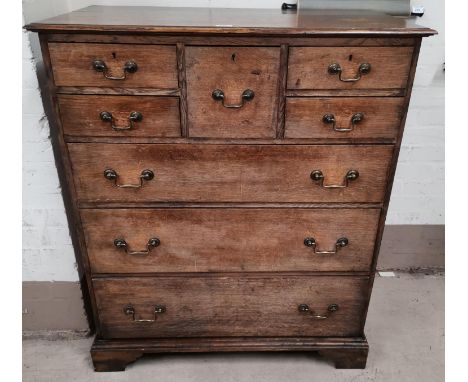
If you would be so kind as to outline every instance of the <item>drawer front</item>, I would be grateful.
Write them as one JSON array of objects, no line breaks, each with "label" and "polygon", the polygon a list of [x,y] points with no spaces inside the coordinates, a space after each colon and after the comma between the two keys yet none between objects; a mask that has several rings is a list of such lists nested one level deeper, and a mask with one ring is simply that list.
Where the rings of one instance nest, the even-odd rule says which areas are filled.
[{"label": "drawer front", "polygon": [[49,49],[55,83],[58,86],[124,87],[133,88],[147,88],[178,89],[176,54],[176,46],[138,45],[115,44],[67,43],[49,43]]},{"label": "drawer front", "polygon": [[351,98],[288,98],[286,102],[286,117],[285,138],[331,138],[335,139],[346,138],[396,138],[404,109],[404,98],[378,98],[355,97]]},{"label": "drawer front", "polygon": [[[369,279],[365,277],[301,276],[233,276],[115,278],[92,279],[99,312],[101,331],[100,335],[105,338],[230,336],[357,336],[362,334],[363,316]],[[142,323],[136,320],[149,320]],[[316,316],[327,317],[322,319]]]},{"label": "drawer front", "polygon": [[[251,47],[186,47],[186,66],[188,101],[189,129],[191,137],[254,138],[275,138],[276,102],[278,83],[279,59],[279,48]],[[217,93],[213,94],[215,90],[222,91]]]},{"label": "drawer front", "polygon": [[[199,202],[382,202],[387,180],[387,174],[393,150],[392,145],[364,146],[326,146],[251,145],[145,144],[112,144],[74,143],[68,145],[75,181],[78,201],[123,202],[176,201]],[[129,184],[135,186],[131,188],[116,187]],[[326,188],[334,185],[341,188]],[[154,177],[148,175],[150,170]]]},{"label": "drawer front", "polygon": [[[236,208],[230,209],[208,208],[173,208],[169,209],[85,209],[80,212],[87,245],[87,250],[93,272],[100,273],[191,272],[282,271],[369,271],[372,259],[376,232],[380,213],[380,209],[304,209]],[[157,239],[156,245],[151,245],[151,239]]]},{"label": "drawer front", "polygon": [[[288,89],[397,89],[406,88],[413,51],[413,47],[293,47],[289,49]],[[362,64],[370,64],[370,71],[366,70],[366,66]]]},{"label": "drawer front", "polygon": [[65,134],[74,136],[119,137],[177,137],[181,136],[179,112],[179,99],[174,97],[130,96],[104,96],[82,95],[59,95],[58,100],[63,129]]}]

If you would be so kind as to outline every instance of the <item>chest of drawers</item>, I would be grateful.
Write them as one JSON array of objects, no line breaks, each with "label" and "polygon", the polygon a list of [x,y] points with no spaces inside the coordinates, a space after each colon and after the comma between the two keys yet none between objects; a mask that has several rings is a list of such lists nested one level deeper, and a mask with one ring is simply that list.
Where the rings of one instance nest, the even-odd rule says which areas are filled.
[{"label": "chest of drawers", "polygon": [[379,248],[422,36],[436,33],[407,19],[375,14],[291,13],[278,10],[238,10],[94,6],[25,27],[39,33],[46,79],[43,93],[89,319],[97,334],[91,352],[96,371],[122,370],[145,353],[229,351],[317,351],[341,368],[365,368],[368,349],[364,328]]}]

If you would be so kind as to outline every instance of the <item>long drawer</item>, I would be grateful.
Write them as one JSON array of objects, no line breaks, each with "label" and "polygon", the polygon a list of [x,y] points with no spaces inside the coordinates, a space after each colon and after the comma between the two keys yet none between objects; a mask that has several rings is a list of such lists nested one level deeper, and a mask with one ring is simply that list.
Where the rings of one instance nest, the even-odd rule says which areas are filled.
[{"label": "long drawer", "polygon": [[87,209],[80,211],[87,245],[87,250],[93,273],[191,272],[272,271],[369,271],[373,253],[375,237],[380,213],[380,209],[341,209],[239,208],[230,209],[210,208],[160,208],[154,209]]},{"label": "long drawer", "polygon": [[75,181],[75,185],[79,202],[143,202],[166,201],[207,202],[383,202],[388,170],[393,150],[391,145],[361,146],[252,145],[146,144],[89,144],[76,143],[68,145]]},{"label": "long drawer", "polygon": [[230,336],[362,336],[364,311],[369,279],[365,277],[303,276],[218,276],[210,275],[197,277],[94,278],[93,282],[100,319],[101,337],[108,338]]}]

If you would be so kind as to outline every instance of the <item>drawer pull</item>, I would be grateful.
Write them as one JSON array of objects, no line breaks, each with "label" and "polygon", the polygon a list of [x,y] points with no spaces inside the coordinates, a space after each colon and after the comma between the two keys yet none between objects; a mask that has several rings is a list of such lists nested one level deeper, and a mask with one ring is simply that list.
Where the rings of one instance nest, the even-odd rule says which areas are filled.
[{"label": "drawer pull", "polygon": [[135,316],[135,308],[130,304],[124,308],[124,313],[127,315],[131,315],[134,322],[143,323],[148,323],[155,322],[157,319],[157,314],[161,314],[166,312],[166,307],[163,305],[155,305],[154,312],[154,318],[150,319],[136,319]]},{"label": "drawer pull", "polygon": [[340,74],[339,75],[339,80],[343,82],[355,82],[361,79],[361,76],[367,74],[371,71],[371,65],[368,63],[364,63],[360,64],[356,77],[352,78],[342,78],[342,70],[341,66],[337,63],[333,63],[329,65],[328,69],[328,73],[332,75]]},{"label": "drawer pull", "polygon": [[246,101],[250,101],[254,98],[255,94],[253,90],[248,89],[244,90],[244,91],[241,96],[241,103],[239,104],[225,104],[224,92],[223,91],[219,89],[215,89],[212,93],[212,98],[216,101],[222,101],[222,105],[226,108],[239,108],[243,107]]},{"label": "drawer pull", "polygon": [[108,68],[105,62],[101,60],[94,60],[92,64],[94,69],[98,72],[102,72],[105,78],[112,80],[122,80],[126,79],[127,73],[135,73],[138,69],[138,68],[137,64],[133,61],[126,61],[123,67],[123,75],[118,77],[109,75],[108,72]]},{"label": "drawer pull", "polygon": [[160,239],[158,238],[150,238],[147,243],[146,248],[147,246],[146,250],[138,251],[130,251],[129,247],[127,243],[124,239],[120,238],[114,240],[114,246],[119,249],[124,249],[127,254],[132,255],[148,255],[151,250],[159,246],[160,244]]},{"label": "drawer pull", "polygon": [[153,179],[154,175],[153,171],[146,169],[142,171],[139,178],[140,182],[139,184],[118,184],[118,175],[116,171],[112,169],[106,169],[104,172],[104,177],[109,180],[114,182],[114,186],[121,188],[140,188],[143,186],[143,182],[144,180],[149,181]]},{"label": "drawer pull", "polygon": [[133,128],[134,128],[134,122],[138,122],[142,121],[143,117],[143,116],[140,112],[134,111],[131,112],[128,117],[129,125],[127,126],[116,126],[114,123],[114,118],[111,112],[104,111],[100,113],[100,119],[105,122],[110,122],[111,124],[112,129],[116,131],[122,131],[129,130]]},{"label": "drawer pull", "polygon": [[334,115],[332,114],[325,114],[322,119],[323,122],[327,124],[333,124],[333,130],[339,132],[348,132],[354,130],[356,124],[360,122],[364,119],[364,114],[362,113],[355,113],[351,118],[351,127],[349,128],[341,128],[336,126],[336,120]]},{"label": "drawer pull", "polygon": [[340,307],[336,304],[330,304],[327,309],[327,313],[323,315],[315,315],[313,310],[312,312],[307,304],[300,304],[298,307],[299,312],[303,313],[307,313],[311,315],[309,316],[314,319],[321,320],[329,318],[332,313],[337,311]]},{"label": "drawer pull", "polygon": [[346,247],[348,245],[349,241],[348,239],[344,237],[337,240],[335,244],[335,249],[333,250],[327,251],[323,251],[317,250],[317,243],[315,239],[311,237],[308,237],[304,239],[304,244],[305,246],[314,248],[314,253],[319,255],[323,254],[328,255],[336,254],[340,248]]},{"label": "drawer pull", "polygon": [[321,187],[326,188],[344,188],[348,187],[350,181],[352,181],[356,180],[359,176],[359,172],[356,170],[352,170],[348,171],[344,178],[343,184],[337,185],[325,185],[324,183],[325,177],[321,170],[313,170],[310,176],[313,181],[318,182]]}]

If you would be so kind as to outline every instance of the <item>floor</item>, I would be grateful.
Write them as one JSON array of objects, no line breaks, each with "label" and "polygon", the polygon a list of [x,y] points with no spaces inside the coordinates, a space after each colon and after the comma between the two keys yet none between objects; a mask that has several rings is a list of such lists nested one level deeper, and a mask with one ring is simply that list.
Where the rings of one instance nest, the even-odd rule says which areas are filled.
[{"label": "floor", "polygon": [[336,370],[326,361],[313,354],[299,353],[206,354],[190,355],[161,355],[144,358],[129,366],[125,372],[107,373],[93,373],[89,352],[92,338],[81,338],[56,340],[36,338],[23,340],[23,381],[64,381],[68,382],[81,381],[108,381],[215,382],[250,382],[301,381],[346,382],[372,381],[385,382],[427,382],[444,380],[444,276],[439,273],[397,273],[395,277],[377,277],[366,324],[366,334],[371,347],[366,370]]}]

